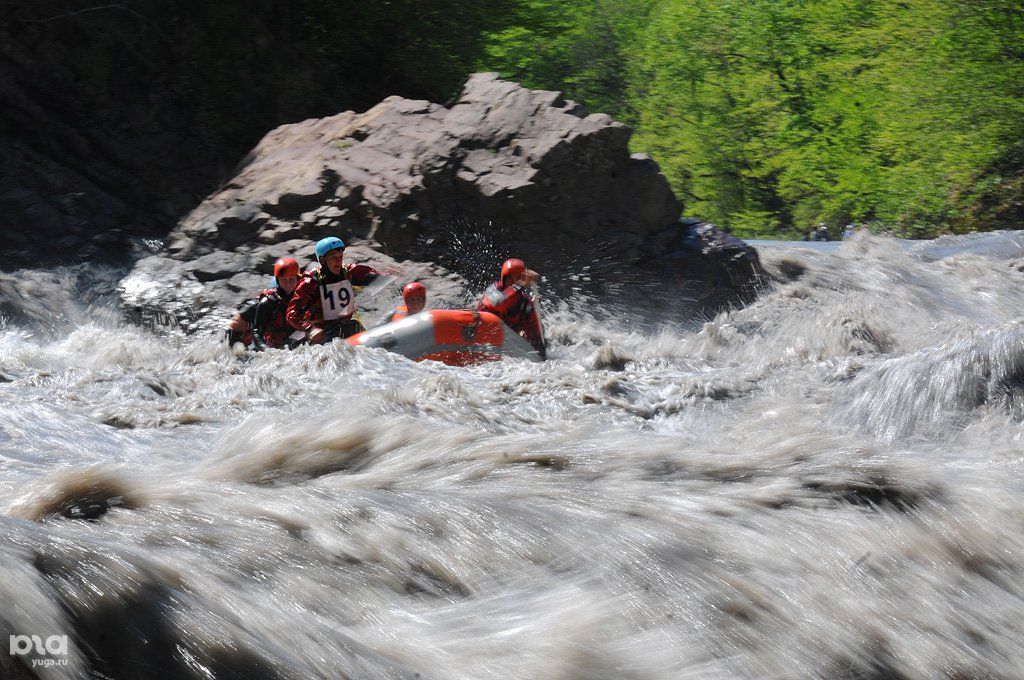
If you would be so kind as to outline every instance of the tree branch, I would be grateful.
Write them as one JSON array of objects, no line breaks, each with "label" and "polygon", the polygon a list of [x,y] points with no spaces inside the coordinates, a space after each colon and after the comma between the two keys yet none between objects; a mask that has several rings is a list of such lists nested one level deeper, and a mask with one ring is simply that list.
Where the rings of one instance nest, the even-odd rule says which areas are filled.
[{"label": "tree branch", "polygon": [[90,12],[109,9],[118,9],[132,14],[145,21],[149,21],[144,15],[133,9],[120,4],[102,5],[56,15],[45,19],[22,19],[21,21],[25,23],[45,23],[59,19],[68,18]]}]

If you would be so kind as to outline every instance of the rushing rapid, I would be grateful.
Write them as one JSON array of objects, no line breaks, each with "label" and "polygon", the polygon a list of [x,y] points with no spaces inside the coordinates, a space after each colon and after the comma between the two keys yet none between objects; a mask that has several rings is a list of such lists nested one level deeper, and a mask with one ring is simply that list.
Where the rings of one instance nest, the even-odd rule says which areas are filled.
[{"label": "rushing rapid", "polygon": [[461,369],[344,344],[237,354],[212,336],[188,336],[126,324],[110,304],[119,271],[87,268],[2,275],[0,347],[0,636],[68,636],[64,652],[0,653],[4,677],[219,678],[665,679],[694,678],[1010,678],[1024,669],[1024,482],[1024,237],[1007,233],[910,245],[861,233],[842,245],[765,244],[761,257],[774,280],[752,304],[698,323],[643,320],[643,308],[591,297],[544,301],[549,362],[513,359]]}]

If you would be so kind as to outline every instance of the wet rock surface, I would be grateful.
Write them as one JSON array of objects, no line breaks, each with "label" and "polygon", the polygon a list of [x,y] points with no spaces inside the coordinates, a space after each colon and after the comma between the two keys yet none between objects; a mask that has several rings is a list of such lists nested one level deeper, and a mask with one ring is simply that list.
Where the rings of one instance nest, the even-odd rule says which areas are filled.
[{"label": "wet rock surface", "polygon": [[[301,266],[315,266],[312,241],[299,239],[273,245],[249,244],[232,251],[216,251],[192,260],[181,260],[160,256],[149,257],[139,261],[130,274],[122,280],[119,289],[121,301],[138,321],[165,326],[177,326],[188,332],[221,329],[236,306],[272,285],[273,262],[279,257],[292,256],[299,260]],[[397,260],[381,252],[380,244],[370,241],[361,241],[346,248],[346,260],[351,263],[364,263],[391,274],[370,292],[358,298],[363,324],[373,325],[399,302],[401,284],[407,280],[423,281],[428,288],[430,306],[463,306],[469,303],[469,289],[462,277],[437,265],[406,260]]]}]

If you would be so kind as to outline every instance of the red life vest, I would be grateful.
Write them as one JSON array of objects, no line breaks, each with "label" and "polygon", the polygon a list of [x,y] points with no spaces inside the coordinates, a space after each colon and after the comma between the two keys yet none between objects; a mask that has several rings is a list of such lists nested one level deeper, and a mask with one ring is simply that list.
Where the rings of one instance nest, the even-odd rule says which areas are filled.
[{"label": "red life vest", "polygon": [[260,310],[266,309],[272,314],[266,319],[259,317],[253,320],[262,328],[264,340],[269,347],[278,348],[282,347],[293,330],[288,323],[286,314],[290,297],[277,288],[263,290],[259,295]]},{"label": "red life vest", "polygon": [[506,324],[529,342],[541,352],[544,343],[539,318],[528,290],[524,286],[514,285],[503,289],[498,281],[490,285],[484,292],[483,297],[478,306],[478,310],[492,313],[502,319]]},{"label": "red life vest", "polygon": [[335,276],[322,269],[305,273],[301,278],[288,306],[287,320],[293,329],[308,331],[314,326],[328,328],[341,325],[350,319],[351,315],[325,324],[320,291],[321,285],[333,284],[339,281],[348,280],[355,286],[367,285],[378,276],[380,272],[362,263],[343,267],[339,275]]}]

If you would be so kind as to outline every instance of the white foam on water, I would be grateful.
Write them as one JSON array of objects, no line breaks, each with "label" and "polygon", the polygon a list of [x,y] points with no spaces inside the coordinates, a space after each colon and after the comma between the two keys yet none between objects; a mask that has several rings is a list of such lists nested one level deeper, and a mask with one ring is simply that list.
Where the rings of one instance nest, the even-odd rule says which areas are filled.
[{"label": "white foam on water", "polygon": [[134,678],[132,663],[191,676],[496,678],[1013,677],[1024,665],[1022,574],[1024,567],[1024,448],[1024,283],[1017,240],[1004,235],[910,245],[864,234],[828,248],[773,244],[761,256],[778,280],[752,304],[701,322],[643,319],[642,308],[619,313],[592,297],[545,303],[552,360],[542,364],[513,360],[460,369],[341,344],[237,356],[210,336],[185,337],[123,325],[104,312],[11,320],[0,335],[0,535],[0,571],[10,609],[0,617],[7,627],[67,630],[75,653],[69,672]]}]

